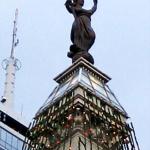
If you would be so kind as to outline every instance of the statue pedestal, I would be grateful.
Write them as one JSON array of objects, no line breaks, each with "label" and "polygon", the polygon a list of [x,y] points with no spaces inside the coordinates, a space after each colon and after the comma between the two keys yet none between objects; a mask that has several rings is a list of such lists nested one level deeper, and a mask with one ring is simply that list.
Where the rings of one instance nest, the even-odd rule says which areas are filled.
[{"label": "statue pedestal", "polygon": [[94,64],[94,60],[91,54],[86,51],[79,51],[81,52],[77,52],[72,58],[72,62],[74,62],[80,58],[82,57],[92,64]]},{"label": "statue pedestal", "polygon": [[70,46],[70,52],[68,52],[67,56],[72,59],[72,63],[76,61],[77,60],[82,57],[92,64],[94,64],[94,60],[91,54],[87,52],[89,51],[85,50],[82,50],[75,45],[74,44]]}]

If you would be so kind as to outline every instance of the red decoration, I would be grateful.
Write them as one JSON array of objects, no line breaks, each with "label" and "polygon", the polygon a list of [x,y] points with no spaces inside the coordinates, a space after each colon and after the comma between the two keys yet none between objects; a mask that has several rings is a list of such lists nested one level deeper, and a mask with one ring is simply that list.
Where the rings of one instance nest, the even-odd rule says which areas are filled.
[{"label": "red decoration", "polygon": [[72,114],[71,114],[67,117],[68,121],[72,121],[73,119],[73,118]]},{"label": "red decoration", "polygon": [[70,127],[68,123],[67,125],[66,123],[65,128],[69,128]]},{"label": "red decoration", "polygon": [[57,139],[56,144],[60,144],[60,142],[62,141],[58,140]]},{"label": "red decoration", "polygon": [[86,132],[85,132],[82,134],[86,137],[88,137],[88,133]]}]

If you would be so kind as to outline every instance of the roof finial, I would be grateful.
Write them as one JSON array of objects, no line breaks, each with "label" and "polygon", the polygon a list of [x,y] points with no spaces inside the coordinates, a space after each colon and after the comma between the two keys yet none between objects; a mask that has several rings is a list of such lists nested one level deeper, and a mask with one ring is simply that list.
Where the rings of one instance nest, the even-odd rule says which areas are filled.
[{"label": "roof finial", "polygon": [[13,58],[14,58],[14,48],[18,45],[19,41],[20,40],[16,39],[17,27],[18,11],[18,9],[16,9],[15,16],[14,25],[13,29],[13,33],[12,44],[11,53],[10,57]]}]

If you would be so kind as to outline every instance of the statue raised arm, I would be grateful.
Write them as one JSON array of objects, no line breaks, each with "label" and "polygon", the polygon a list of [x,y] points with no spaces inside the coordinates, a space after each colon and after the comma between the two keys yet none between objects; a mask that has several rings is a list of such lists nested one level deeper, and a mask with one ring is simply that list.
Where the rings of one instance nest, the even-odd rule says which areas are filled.
[{"label": "statue raised arm", "polygon": [[65,4],[66,8],[70,14],[71,12],[72,14],[72,8],[73,4],[71,0],[67,0]]},{"label": "statue raised arm", "polygon": [[96,11],[97,7],[97,0],[93,0],[94,6],[89,10],[84,9],[82,8],[84,4],[84,0],[73,0],[73,3],[71,0],[67,0],[65,4],[66,8],[67,9],[69,13],[73,14],[74,18],[74,20],[71,31],[71,40],[73,44],[70,47],[70,51],[67,56],[73,59],[73,62],[80,57],[83,57],[92,63],[94,63],[93,57],[88,53],[89,50],[94,43],[95,39],[95,33],[91,26],[91,18],[92,14]]}]

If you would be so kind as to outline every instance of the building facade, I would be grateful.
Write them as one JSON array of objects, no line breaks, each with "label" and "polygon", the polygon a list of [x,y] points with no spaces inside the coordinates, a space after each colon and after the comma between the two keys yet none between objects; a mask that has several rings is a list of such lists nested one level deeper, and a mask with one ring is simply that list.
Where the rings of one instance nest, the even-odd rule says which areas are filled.
[{"label": "building facade", "polygon": [[21,150],[23,145],[24,140],[27,130],[27,123],[26,123],[19,117],[15,116],[15,114],[13,113],[9,114],[8,111],[4,110],[4,108],[2,107],[0,107],[0,150]]},{"label": "building facade", "polygon": [[127,123],[129,116],[119,102],[114,94],[110,88],[108,84],[111,78],[101,71],[99,70],[90,63],[81,57],[75,62],[67,69],[55,78],[55,81],[59,84],[53,91],[48,98],[44,104],[38,111],[35,116],[34,120],[29,130],[28,134],[28,138],[26,141],[27,144],[24,145],[23,150],[88,150],[139,150],[139,148],[134,129],[132,123]]}]

